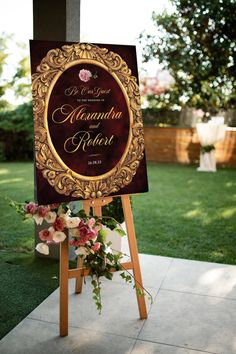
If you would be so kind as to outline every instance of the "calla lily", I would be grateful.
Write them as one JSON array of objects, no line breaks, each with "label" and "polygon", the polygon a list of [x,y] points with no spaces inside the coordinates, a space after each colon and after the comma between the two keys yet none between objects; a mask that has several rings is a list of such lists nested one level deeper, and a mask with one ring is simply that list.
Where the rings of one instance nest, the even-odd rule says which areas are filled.
[{"label": "calla lily", "polygon": [[49,255],[49,248],[47,244],[45,243],[38,243],[36,246],[36,250],[40,253],[45,255]]},{"label": "calla lily", "polygon": [[52,238],[55,243],[59,243],[64,241],[66,237],[66,234],[64,232],[60,231],[55,231],[53,234]]},{"label": "calla lily", "polygon": [[39,214],[34,214],[33,217],[35,221],[35,222],[37,225],[41,225],[44,219],[44,218],[38,215]]}]

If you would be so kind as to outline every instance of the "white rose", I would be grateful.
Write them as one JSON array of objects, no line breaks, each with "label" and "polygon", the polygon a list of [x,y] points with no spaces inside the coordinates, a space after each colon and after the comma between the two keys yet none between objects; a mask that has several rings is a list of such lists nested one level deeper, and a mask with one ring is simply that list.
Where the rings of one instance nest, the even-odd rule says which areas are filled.
[{"label": "white rose", "polygon": [[53,241],[57,243],[63,242],[65,240],[66,236],[66,234],[64,232],[60,231],[55,231],[53,234]]},{"label": "white rose", "polygon": [[75,254],[78,255],[84,255],[85,256],[89,254],[88,250],[84,247],[82,246],[79,247],[75,250]]},{"label": "white rose", "polygon": [[37,225],[41,225],[43,221],[44,218],[39,216],[38,214],[34,214],[33,217]]},{"label": "white rose", "polygon": [[69,229],[69,236],[72,237],[79,237],[80,236],[79,229],[77,228],[73,228],[75,229]]},{"label": "white rose", "polygon": [[79,217],[68,217],[66,218],[65,219],[66,227],[69,228],[75,228],[79,226],[80,222],[81,221]]},{"label": "white rose", "polygon": [[46,214],[45,219],[45,221],[48,223],[54,223],[56,219],[57,215],[56,212],[52,211],[50,211]]},{"label": "white rose", "polygon": [[57,211],[59,217],[65,218],[70,217],[71,212],[69,208],[65,214],[65,210],[61,207],[59,207],[58,212]]},{"label": "white rose", "polygon": [[42,254],[47,255],[49,254],[49,248],[47,244],[45,243],[38,243],[35,248],[38,252]]}]

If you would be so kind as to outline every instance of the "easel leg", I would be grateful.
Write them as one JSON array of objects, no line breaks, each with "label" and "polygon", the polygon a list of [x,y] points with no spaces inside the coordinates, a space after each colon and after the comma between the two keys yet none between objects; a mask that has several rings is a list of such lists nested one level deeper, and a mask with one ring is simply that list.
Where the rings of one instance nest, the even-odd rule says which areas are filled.
[{"label": "easel leg", "polygon": [[[83,282],[83,276],[80,276],[76,278],[75,291],[76,294],[78,294],[82,292]],[[83,259],[79,257],[78,258],[77,263],[77,267],[80,268],[84,267],[83,266]]]},{"label": "easel leg", "polygon": [[[130,197],[127,195],[123,195],[125,196],[121,196],[122,203],[124,215],[127,231],[131,260],[133,264],[133,269],[136,289],[142,289],[143,284],[142,283],[142,279],[139,261],[137,243],[135,235],[135,231],[134,227],[132,211],[130,201]],[[139,310],[141,320],[142,319],[146,319],[147,317],[147,313],[145,300],[144,296],[140,296],[140,295],[137,290],[136,291],[137,299]]]},{"label": "easel leg", "polygon": [[60,245],[60,336],[67,336],[68,334],[68,272],[69,268],[68,259],[68,238],[66,238]]},{"label": "easel leg", "polygon": [[[80,277],[76,277],[75,289],[75,293],[78,294],[82,292],[83,282],[83,276],[78,276]],[[83,208],[86,214],[89,215],[90,207],[90,205],[88,201],[84,201],[83,204]],[[77,267],[80,268],[84,267],[83,266],[83,259],[79,257],[78,258],[77,263]]]}]

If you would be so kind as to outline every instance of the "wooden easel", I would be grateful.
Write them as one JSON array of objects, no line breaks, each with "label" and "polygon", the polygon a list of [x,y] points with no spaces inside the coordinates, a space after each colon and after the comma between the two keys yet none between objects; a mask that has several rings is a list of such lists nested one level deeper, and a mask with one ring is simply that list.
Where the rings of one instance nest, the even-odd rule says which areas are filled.
[{"label": "wooden easel", "polygon": [[[89,269],[83,268],[81,259],[79,257],[78,260],[77,269],[69,269],[69,251],[68,238],[60,245],[60,336],[68,336],[68,283],[70,278],[76,278],[75,293],[79,293],[82,291],[83,277],[89,274]],[[147,313],[144,295],[140,297],[138,289],[142,289],[142,279],[138,255],[138,251],[131,207],[129,195],[121,196],[123,210],[127,231],[131,261],[122,263],[122,267],[125,269],[129,269],[133,270],[135,281],[137,299],[140,317],[140,319],[147,319]],[[83,206],[87,216],[92,206],[94,215],[98,216],[102,216],[102,206],[109,204],[113,198],[111,197],[105,197],[105,198],[90,200],[86,200],[83,202]]]}]

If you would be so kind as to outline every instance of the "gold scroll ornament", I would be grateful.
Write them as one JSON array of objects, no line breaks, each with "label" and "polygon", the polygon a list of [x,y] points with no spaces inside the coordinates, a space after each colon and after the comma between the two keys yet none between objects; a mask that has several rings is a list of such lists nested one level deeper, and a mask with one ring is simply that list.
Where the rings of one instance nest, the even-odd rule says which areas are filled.
[{"label": "gold scroll ornament", "polygon": [[[141,116],[139,88],[135,77],[131,75],[131,71],[124,60],[117,54],[105,48],[101,48],[95,45],[78,43],[71,45],[65,45],[60,49],[53,49],[48,52],[37,68],[37,72],[32,75],[33,107],[34,115],[35,137],[35,153],[36,167],[41,170],[43,177],[47,179],[48,183],[55,189],[57,193],[82,199],[91,199],[109,195],[117,192],[131,182],[135,174],[144,155],[144,146],[143,125]],[[127,145],[124,153],[118,164],[110,171],[103,175],[91,177],[80,175],[66,166],[56,151],[52,143],[48,128],[47,117],[48,102],[53,88],[56,82],[63,72],[70,67],[81,63],[91,63],[102,67],[110,73],[118,83],[124,94],[130,115],[130,130]]]}]

